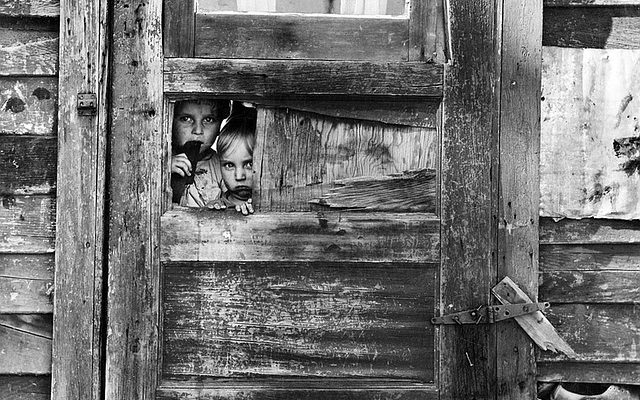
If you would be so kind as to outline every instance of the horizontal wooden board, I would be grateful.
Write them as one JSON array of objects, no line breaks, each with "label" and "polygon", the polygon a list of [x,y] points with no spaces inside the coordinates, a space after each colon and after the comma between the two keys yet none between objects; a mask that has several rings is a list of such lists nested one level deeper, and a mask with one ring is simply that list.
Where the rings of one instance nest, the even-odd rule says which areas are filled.
[{"label": "horizontal wooden board", "polygon": [[540,274],[539,297],[541,301],[548,301],[553,304],[564,303],[640,303],[640,271],[551,271]]},{"label": "horizontal wooden board", "polygon": [[52,314],[47,314],[36,315],[12,316],[0,316],[0,375],[5,374],[51,374],[51,348]]},{"label": "horizontal wooden board", "polygon": [[161,260],[166,261],[275,261],[286,260],[305,261],[310,260],[343,261],[378,261],[382,262],[401,261],[439,262],[439,248],[440,226],[439,220],[435,216],[422,214],[312,212],[304,213],[259,213],[245,217],[233,211],[196,210],[176,209],[163,214],[161,225]]},{"label": "horizontal wooden board", "polygon": [[625,7],[609,7],[587,8],[582,7],[564,8],[545,8],[543,23],[543,46],[550,46],[609,49],[640,49],[640,37],[636,34],[640,28],[640,3],[635,6]]},{"label": "horizontal wooden board", "polygon": [[355,15],[359,14],[374,15],[399,15],[404,13],[406,1],[402,0],[390,0],[366,2],[351,0],[272,0],[268,1],[244,0],[237,1],[221,0],[198,0],[198,10],[202,12],[230,11],[255,12],[298,13],[332,14]]},{"label": "horizontal wooden board", "polygon": [[434,380],[434,345],[433,328],[429,321],[433,314],[437,264],[385,264],[326,262],[295,263],[291,262],[228,263],[202,263],[165,264],[163,278],[163,376],[249,377],[256,376],[346,378],[367,377],[412,379],[427,382]]},{"label": "horizontal wooden board", "polygon": [[435,400],[439,398],[437,389],[435,385],[397,384],[385,384],[379,380],[362,384],[353,381],[339,382],[320,381],[298,384],[287,382],[272,383],[260,385],[256,384],[244,387],[237,384],[227,386],[217,384],[215,388],[203,386],[193,387],[185,387],[161,386],[157,391],[156,400],[172,400],[177,398],[187,400],[241,400],[258,398],[265,399],[292,400],[365,400],[373,399],[380,400]]},{"label": "horizontal wooden board", "polygon": [[5,253],[53,253],[55,245],[55,212],[56,202],[53,196],[21,196],[5,195],[0,197],[3,201],[0,205],[0,252]]},{"label": "horizontal wooden board", "polygon": [[53,310],[53,280],[38,280],[25,278],[7,277],[0,276],[0,313],[51,313]]},{"label": "horizontal wooden board", "polygon": [[[576,361],[601,362],[640,362],[640,356],[636,348],[640,340],[640,310],[635,304],[552,304],[551,308],[545,314],[563,339],[565,339],[578,355]],[[566,357],[550,352],[542,352],[539,360],[546,361],[565,361]]]},{"label": "horizontal wooden board", "polygon": [[59,0],[8,0],[0,3],[0,15],[21,16],[39,16],[54,17],[59,16],[60,3]]},{"label": "horizontal wooden board", "polygon": [[581,382],[600,383],[623,384],[638,384],[640,381],[640,363],[608,363],[570,362],[537,362],[538,374],[538,380],[548,382]]},{"label": "horizontal wooden board", "polygon": [[607,244],[585,245],[546,245],[544,244],[540,246],[540,271],[591,270],[599,271],[604,270],[616,271],[618,270],[627,271],[640,271],[640,247],[635,244]]},{"label": "horizontal wooden board", "polygon": [[4,400],[49,400],[51,397],[51,377],[47,375],[32,375],[22,376],[0,375],[0,398]]},{"label": "horizontal wooden board", "polygon": [[632,221],[597,219],[586,219],[578,220],[564,219],[558,222],[554,222],[552,218],[540,218],[540,244],[613,244],[636,243],[640,243],[640,221],[636,220]]},{"label": "horizontal wooden board", "polygon": [[308,100],[310,96],[336,99],[342,97],[383,97],[403,96],[415,98],[442,97],[443,79],[443,66],[439,64],[430,64],[421,62],[385,63],[333,61],[275,60],[221,60],[176,58],[164,60],[164,91],[169,94],[191,94],[214,93],[219,97],[232,97],[247,100],[264,97],[285,98],[304,98]]},{"label": "horizontal wooden board", "polygon": [[201,14],[196,15],[195,57],[222,58],[293,59],[346,60],[391,61],[407,61],[408,57],[409,27],[408,18],[382,18],[306,16],[298,14],[273,14],[269,15],[255,14]]},{"label": "horizontal wooden board", "polygon": [[[0,72],[0,76],[21,75],[55,76],[57,72],[58,50],[58,42],[57,35],[53,35],[46,33],[41,37],[32,38],[30,34],[23,37],[18,37],[16,42],[7,44],[5,43],[0,44]],[[0,28],[0,34],[8,34],[7,30]]]},{"label": "horizontal wooden board", "polygon": [[[436,188],[435,169],[438,164],[439,137],[436,131],[431,129],[384,125],[369,122],[336,119],[310,113],[290,111],[286,109],[268,109],[259,111],[256,131],[258,143],[254,152],[254,166],[260,181],[256,204],[261,211],[310,211],[310,203],[330,205],[337,195],[346,191],[356,178],[360,195],[350,202],[342,202],[342,208],[362,207],[362,209],[397,212],[417,211],[435,212]],[[403,183],[388,184],[395,179]],[[402,171],[415,171],[403,175]]]},{"label": "horizontal wooden board", "polygon": [[9,134],[24,135],[36,135],[55,136],[57,129],[57,77],[0,77],[0,136]]},{"label": "horizontal wooden board", "polygon": [[437,111],[441,103],[436,100],[427,102],[379,101],[374,102],[329,100],[310,101],[298,100],[293,101],[285,99],[274,101],[263,100],[259,99],[254,102],[261,105],[311,112],[317,114],[340,118],[380,122],[387,124],[401,125],[437,129]]},{"label": "horizontal wooden board", "polygon": [[0,277],[10,277],[25,278],[39,280],[53,280],[54,276],[54,268],[55,264],[54,255],[50,253],[46,254],[4,254],[0,253]]},{"label": "horizontal wooden board", "polygon": [[0,183],[0,195],[10,196],[15,195],[50,194],[55,192],[57,160],[57,138],[28,136],[16,136],[12,135],[0,138]]},{"label": "horizontal wooden board", "polygon": [[629,6],[640,5],[640,1],[634,0],[544,0],[544,6],[547,7],[560,6],[583,7],[591,7],[614,6]]}]

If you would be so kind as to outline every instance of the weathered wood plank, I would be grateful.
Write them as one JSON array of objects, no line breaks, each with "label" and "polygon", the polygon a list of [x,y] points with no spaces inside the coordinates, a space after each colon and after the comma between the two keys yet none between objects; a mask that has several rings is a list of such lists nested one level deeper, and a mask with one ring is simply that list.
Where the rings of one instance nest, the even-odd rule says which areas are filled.
[{"label": "weathered wood plank", "polygon": [[447,58],[445,41],[447,40],[445,35],[444,0],[431,0],[427,1],[413,1],[410,5],[409,36],[409,61],[425,61],[446,62]]},{"label": "weathered wood plank", "polygon": [[640,271],[640,248],[635,244],[613,244],[599,245],[542,245],[540,248],[540,271],[587,270],[603,271],[608,270],[615,271],[619,270],[628,271]]},{"label": "weathered wood plank", "polygon": [[[543,7],[542,0],[502,1],[502,7],[501,48],[499,163],[499,180],[498,219],[500,226],[498,234],[498,278],[508,277],[517,283],[511,290],[516,296],[509,298],[510,303],[537,297],[539,195],[541,70],[542,66],[542,27]],[[520,327],[511,321],[496,326],[497,342],[497,398],[502,400],[521,399],[537,400],[535,348],[529,336],[540,346],[540,341],[526,329],[519,329],[525,326],[533,326],[530,314],[516,320]],[[536,324],[541,337],[548,340],[561,349],[563,343],[547,324]],[[503,288],[503,298],[507,297]]]},{"label": "weathered wood plank", "polygon": [[57,139],[48,137],[20,136],[4,136],[0,142],[0,181],[2,185],[0,189],[0,194],[9,196],[14,195],[49,194],[55,191],[56,181],[57,151]]},{"label": "weathered wood plank", "polygon": [[[440,314],[473,308],[488,303],[490,290],[497,279],[497,238],[498,170],[498,131],[499,89],[496,85],[500,68],[495,45],[500,42],[498,34],[500,11],[493,0],[466,1],[462,0],[449,0],[452,59],[445,69],[445,88],[443,105],[441,217],[442,221]],[[473,327],[448,325],[440,328],[440,399],[447,400],[477,398],[496,399],[496,331],[487,325]]]},{"label": "weathered wood plank", "polygon": [[[248,12],[304,13],[321,14],[335,14],[352,15],[356,14],[367,15],[401,15],[405,13],[406,2],[403,0],[389,0],[370,2],[356,2],[352,0],[347,0],[343,2],[332,0],[271,0],[265,1],[257,0],[243,0],[239,1],[233,0],[198,0],[198,12],[240,11]],[[365,3],[368,3],[369,7],[365,7]]]},{"label": "weathered wood plank", "polygon": [[196,0],[168,0],[164,2],[163,19],[163,51],[165,57],[193,57],[195,46],[195,24]]},{"label": "weathered wood plank", "polygon": [[623,7],[619,3],[608,7],[589,8],[585,7],[562,7],[544,8],[544,25],[543,46],[550,46],[609,49],[640,49],[640,40],[636,34],[640,27],[640,3]]},{"label": "weathered wood plank", "polygon": [[[337,387],[333,388],[325,381],[320,385],[316,384],[310,388],[292,388],[293,383],[287,383],[278,387],[274,384],[245,388],[236,385],[232,387],[214,388],[200,387],[196,388],[160,387],[157,393],[156,400],[167,400],[179,398],[186,400],[240,400],[250,398],[258,398],[285,400],[367,400],[371,399],[382,400],[438,400],[438,392],[434,385],[396,384],[390,388],[383,385],[379,380],[367,383],[368,387],[355,389],[351,388]],[[353,385],[352,381],[347,384]]]},{"label": "weathered wood plank", "polygon": [[405,96],[411,98],[442,97],[442,65],[419,62],[409,63],[392,63],[286,60],[221,60],[176,58],[164,60],[164,91],[170,94],[187,94],[214,93],[220,97],[241,97],[247,99],[265,97],[277,97],[306,98],[313,97],[358,96],[383,97],[388,96]]},{"label": "weathered wood plank", "polygon": [[45,338],[52,339],[52,333],[53,327],[52,320],[52,316],[49,312],[48,314],[0,314],[0,325],[8,328],[12,328],[27,333]]},{"label": "weathered wood plank", "polygon": [[[6,323],[0,320],[0,374],[49,374],[51,371],[51,339],[50,335],[42,335],[43,325],[49,327],[45,331],[51,332],[51,314],[44,315],[24,316],[18,324],[16,320]],[[28,327],[32,324],[36,326],[32,329]]]},{"label": "weathered wood plank", "polygon": [[106,361],[103,399],[152,400],[157,384],[158,343],[159,307],[159,233],[162,198],[163,123],[162,40],[162,1],[142,2],[127,0],[114,2],[112,9],[110,71],[111,82],[109,135],[110,165],[107,184],[109,201],[106,212],[109,217],[107,227],[109,234],[105,246],[108,268],[107,330],[105,355]]},{"label": "weathered wood plank", "polygon": [[[19,75],[46,76],[51,76],[57,74],[58,50],[58,41],[57,37],[53,38],[46,37],[38,40],[23,41],[0,46],[0,62],[2,66],[0,70],[0,76]],[[4,30],[0,30],[0,33],[4,33]]]},{"label": "weathered wood plank", "polygon": [[255,261],[307,260],[388,262],[395,261],[439,262],[440,221],[435,217],[423,214],[373,213],[340,213],[336,212],[314,213],[281,213],[255,214],[247,218],[230,211],[196,210],[176,209],[162,215],[162,261],[232,261],[236,260]]},{"label": "weathered wood plank", "polygon": [[54,262],[54,258],[53,254],[0,254],[0,277],[10,277],[25,278],[41,280],[53,280]]},{"label": "weathered wood plank", "polygon": [[394,17],[385,18],[343,17],[337,18],[313,16],[306,16],[299,14],[204,14],[198,13],[196,17],[195,57],[224,58],[295,59],[392,61],[407,61],[409,24],[407,19]]},{"label": "weathered wood plank", "polygon": [[[307,211],[311,208],[309,202],[326,194],[338,180],[363,177],[380,177],[391,174],[437,167],[438,136],[435,130],[419,128],[384,125],[346,120],[338,120],[308,113],[276,109],[259,110],[257,126],[258,145],[254,156],[256,172],[261,179],[256,204],[261,211]],[[380,194],[387,197],[379,207],[389,210],[394,203],[393,192]],[[435,192],[423,192],[432,207],[435,203]],[[406,211],[398,209],[392,211]]]},{"label": "weathered wood plank", "polygon": [[261,376],[343,378],[368,377],[410,379],[433,382],[433,330],[428,317],[433,314],[436,265],[430,264],[304,263],[281,262],[225,263],[212,264],[175,263],[165,264],[163,278],[163,377],[257,377]]},{"label": "weathered wood plank", "polygon": [[379,177],[363,177],[343,179],[335,181],[333,187],[319,198],[311,201],[312,204],[316,204],[323,208],[371,211],[410,212],[423,212],[434,213],[436,204],[436,171],[429,169],[414,171],[406,171],[402,173]]},{"label": "weathered wood plank", "polygon": [[439,100],[423,102],[421,101],[405,102],[401,100],[391,101],[357,101],[323,100],[312,101],[280,99],[272,100],[256,99],[255,104],[309,112],[332,117],[379,122],[387,124],[401,125],[437,129],[437,114],[440,104]]},{"label": "weathered wood plank", "polygon": [[57,128],[57,118],[56,114],[58,93],[57,79],[53,77],[0,77],[0,136],[9,134],[24,135],[55,135]]},{"label": "weathered wood plank", "polygon": [[15,196],[8,195],[2,197],[2,205],[0,205],[0,252],[7,253],[53,253],[54,245],[56,230],[55,225],[55,215],[56,209],[55,198],[48,196]]},{"label": "weathered wood plank", "polygon": [[53,280],[42,280],[23,278],[0,276],[0,313],[51,313],[53,310]]},{"label": "weathered wood plank", "polygon": [[540,221],[540,244],[622,244],[626,243],[631,244],[640,242],[640,221],[604,220],[606,219],[590,219],[574,220],[564,219],[558,222],[554,222],[551,218],[542,218]]},{"label": "weathered wood plank", "polygon": [[634,0],[544,0],[544,6],[547,7],[560,6],[583,7],[590,7],[613,6],[627,6],[640,5],[640,1]]},{"label": "weathered wood plank", "polygon": [[0,377],[0,398],[7,400],[49,400],[50,398],[51,377],[47,375],[29,376],[16,376],[4,375]]},{"label": "weathered wood plank", "polygon": [[60,0],[5,0],[0,3],[0,15],[19,16],[33,16],[56,17],[59,15],[60,4]]},{"label": "weathered wood plank", "polygon": [[640,303],[640,271],[550,271],[540,274],[540,300],[554,303]]},{"label": "weathered wood plank", "polygon": [[[576,361],[603,362],[640,362],[640,356],[636,350],[636,346],[640,339],[640,311],[636,305],[632,304],[552,304],[546,315],[558,332],[561,337],[565,339],[578,355]],[[564,361],[565,357],[546,352],[541,354],[539,359],[543,361]]]},{"label": "weathered wood plank", "polygon": [[574,362],[538,362],[538,380],[549,382],[583,382],[621,384],[637,384],[640,380],[640,363],[612,363],[602,362],[594,363],[582,362],[578,363]]},{"label": "weathered wood plank", "polygon": [[[52,384],[52,400],[77,399],[98,400],[104,398],[104,359],[102,355],[104,346],[103,286],[104,240],[105,223],[104,219],[107,127],[111,107],[107,104],[107,92],[111,89],[109,56],[111,33],[109,25],[110,6],[99,0],[61,0],[60,9],[61,20],[60,43],[59,89],[61,94],[58,112],[58,153],[57,228],[55,254],[56,261],[55,282]],[[79,93],[92,93],[96,95],[96,117],[82,116],[77,109]],[[136,57],[126,61],[129,68],[134,68]]]}]

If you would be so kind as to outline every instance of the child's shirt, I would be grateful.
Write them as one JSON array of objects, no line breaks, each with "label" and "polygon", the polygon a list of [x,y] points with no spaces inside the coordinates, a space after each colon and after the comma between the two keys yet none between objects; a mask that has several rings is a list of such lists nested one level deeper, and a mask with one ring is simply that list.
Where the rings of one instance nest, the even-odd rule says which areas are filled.
[{"label": "child's shirt", "polygon": [[179,203],[181,206],[194,207],[205,207],[211,202],[220,198],[225,188],[221,172],[219,156],[213,150],[210,153],[198,162],[196,167],[193,171],[194,182],[186,186]]}]

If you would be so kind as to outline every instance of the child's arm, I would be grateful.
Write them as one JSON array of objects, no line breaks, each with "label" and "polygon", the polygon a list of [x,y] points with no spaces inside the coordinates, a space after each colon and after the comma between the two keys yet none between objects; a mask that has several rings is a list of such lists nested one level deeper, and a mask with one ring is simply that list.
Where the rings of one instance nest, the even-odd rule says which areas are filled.
[{"label": "child's arm", "polygon": [[185,153],[180,153],[172,156],[171,161],[171,172],[179,175],[183,177],[191,176],[192,165]]}]

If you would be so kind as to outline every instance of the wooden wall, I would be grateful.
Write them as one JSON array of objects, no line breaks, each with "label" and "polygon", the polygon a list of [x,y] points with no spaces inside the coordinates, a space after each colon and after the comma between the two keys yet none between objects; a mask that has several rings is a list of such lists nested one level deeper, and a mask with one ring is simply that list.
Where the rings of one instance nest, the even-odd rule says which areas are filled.
[{"label": "wooden wall", "polygon": [[[626,144],[632,147],[638,132],[640,89],[637,83],[640,77],[640,34],[640,1],[590,0],[546,0],[544,18],[543,80],[541,151],[541,195],[539,299],[553,304],[548,318],[579,355],[574,361],[548,352],[540,354],[538,363],[539,379],[545,381],[639,383],[640,379],[640,357],[636,349],[640,340],[640,311],[637,306],[640,299],[640,224],[637,220],[638,173],[624,171],[625,159],[618,157],[613,142],[616,137],[630,138]],[[570,217],[554,223],[554,218]],[[624,156],[634,157],[632,150]]]},{"label": "wooden wall", "polygon": [[59,6],[58,1],[40,0],[21,2],[2,0],[0,4],[0,297],[0,399],[50,399],[53,276],[54,272],[56,163],[57,99],[58,18]]}]

